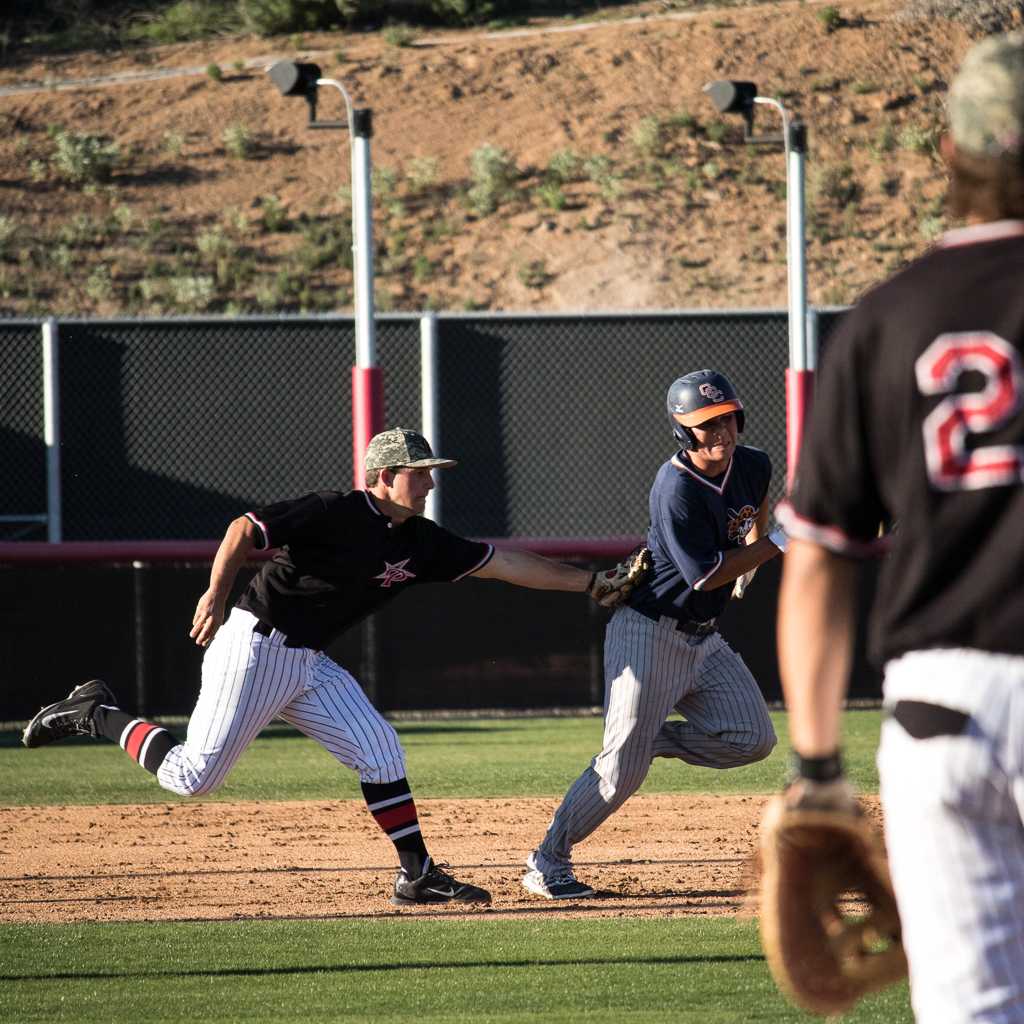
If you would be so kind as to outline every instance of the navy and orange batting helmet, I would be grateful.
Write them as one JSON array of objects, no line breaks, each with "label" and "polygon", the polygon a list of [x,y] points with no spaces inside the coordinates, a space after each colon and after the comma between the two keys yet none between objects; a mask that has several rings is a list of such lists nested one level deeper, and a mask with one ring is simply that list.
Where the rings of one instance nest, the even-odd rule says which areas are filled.
[{"label": "navy and orange batting helmet", "polygon": [[730,381],[721,373],[708,369],[702,369],[685,375],[674,381],[668,391],[666,405],[675,438],[683,450],[691,450],[697,446],[691,428],[728,412],[735,412],[738,428],[741,433],[745,425],[743,405]]}]

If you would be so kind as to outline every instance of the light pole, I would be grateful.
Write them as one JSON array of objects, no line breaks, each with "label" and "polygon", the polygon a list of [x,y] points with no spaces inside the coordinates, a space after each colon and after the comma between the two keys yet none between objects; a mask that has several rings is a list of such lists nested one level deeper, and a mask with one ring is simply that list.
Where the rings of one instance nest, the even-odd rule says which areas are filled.
[{"label": "light pole", "polygon": [[[374,311],[371,172],[370,139],[372,135],[372,111],[368,108],[353,108],[349,95],[339,81],[321,77],[321,70],[317,64],[279,61],[267,69],[270,77],[283,96],[301,96],[306,100],[309,110],[308,127],[312,129],[347,129],[350,135],[353,237],[353,259],[356,359],[352,372],[353,486],[360,489],[365,486],[364,459],[367,444],[373,435],[383,429],[383,380],[376,356]],[[345,121],[318,121],[316,115],[318,86],[332,86],[340,92],[345,104],[347,117]]]},{"label": "light pole", "polygon": [[[816,357],[816,338],[809,336],[808,319],[806,288],[805,203],[805,163],[807,147],[807,127],[798,120],[791,119],[785,107],[776,99],[757,95],[756,84],[745,81],[722,80],[709,83],[703,89],[719,113],[739,113],[745,120],[744,142],[753,145],[783,145],[787,160],[787,241],[789,364],[786,375],[787,419],[787,488],[792,486],[802,436],[810,401]],[[782,120],[782,132],[754,135],[754,112],[757,104],[770,106],[777,110]]]}]

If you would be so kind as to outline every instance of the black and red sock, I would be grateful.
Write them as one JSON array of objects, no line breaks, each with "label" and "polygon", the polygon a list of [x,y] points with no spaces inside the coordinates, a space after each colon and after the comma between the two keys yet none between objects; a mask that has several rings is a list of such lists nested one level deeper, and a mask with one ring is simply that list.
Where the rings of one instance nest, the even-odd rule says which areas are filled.
[{"label": "black and red sock", "polygon": [[407,781],[404,777],[396,782],[382,784],[362,783],[361,788],[369,810],[381,828],[393,843],[398,853],[400,864],[410,878],[417,878],[422,874],[429,856],[421,832],[414,801]]},{"label": "black and red sock", "polygon": [[118,708],[100,705],[92,712],[97,734],[119,744],[138,764],[155,775],[168,752],[180,742],[164,728],[130,715]]}]

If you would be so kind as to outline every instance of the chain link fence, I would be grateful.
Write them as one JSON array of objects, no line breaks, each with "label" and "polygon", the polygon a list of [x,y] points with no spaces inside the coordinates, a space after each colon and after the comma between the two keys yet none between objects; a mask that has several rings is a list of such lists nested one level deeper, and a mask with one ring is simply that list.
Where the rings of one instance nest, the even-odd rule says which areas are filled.
[{"label": "chain link fence", "polygon": [[[785,311],[714,312],[629,315],[438,315],[437,320],[439,449],[461,463],[444,475],[439,504],[440,520],[457,532],[478,536],[608,536],[641,534],[647,524],[647,494],[656,469],[674,450],[663,398],[673,378],[708,365],[730,376],[746,405],[745,442],[767,450],[774,464],[773,504],[785,486],[787,323]],[[322,488],[347,489],[352,478],[351,375],[355,329],[351,317],[296,317],[65,321],[58,324],[63,538],[69,540],[219,538],[229,520],[252,506]],[[6,397],[1,410],[7,483],[0,511],[3,538],[44,539],[45,523],[11,521],[14,515],[39,515],[47,507],[40,321],[0,323],[0,352],[6,372]],[[377,350],[384,381],[387,423],[415,427],[422,423],[419,316],[391,314],[377,319]],[[838,313],[822,316],[823,338]]]},{"label": "chain link fence", "polygon": [[47,507],[41,322],[0,320],[0,364],[3,368],[3,400],[0,404],[0,442],[2,446],[5,483],[0,489],[0,538],[9,539],[46,540],[45,512]]}]

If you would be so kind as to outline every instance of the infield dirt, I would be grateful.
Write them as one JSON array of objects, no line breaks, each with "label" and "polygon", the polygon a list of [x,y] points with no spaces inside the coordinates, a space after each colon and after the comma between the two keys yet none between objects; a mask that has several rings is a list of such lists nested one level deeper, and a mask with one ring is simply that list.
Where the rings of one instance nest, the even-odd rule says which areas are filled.
[{"label": "infield dirt", "polygon": [[[184,803],[143,805],[0,807],[0,889],[0,923],[250,919],[319,919],[468,913],[457,908],[395,908],[388,902],[395,873],[393,850],[359,801]],[[643,916],[736,915],[753,910],[749,899],[759,819],[767,796],[636,795],[576,850],[577,874],[598,889],[598,898],[555,903],[532,897],[519,887],[525,856],[544,833],[556,799],[418,800],[422,828],[437,859],[447,859],[455,876],[490,889],[494,903],[469,915]],[[877,822],[877,797],[863,802]]]}]

